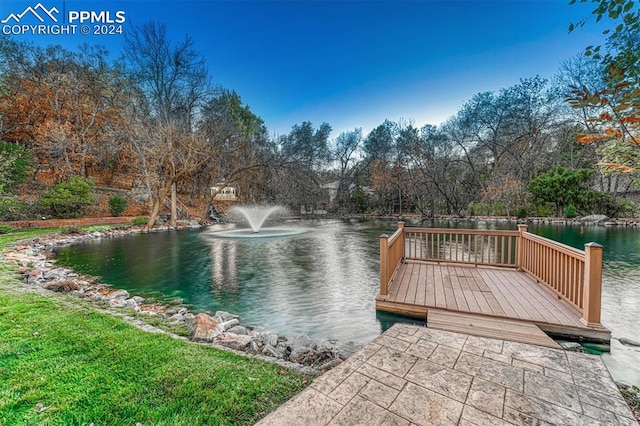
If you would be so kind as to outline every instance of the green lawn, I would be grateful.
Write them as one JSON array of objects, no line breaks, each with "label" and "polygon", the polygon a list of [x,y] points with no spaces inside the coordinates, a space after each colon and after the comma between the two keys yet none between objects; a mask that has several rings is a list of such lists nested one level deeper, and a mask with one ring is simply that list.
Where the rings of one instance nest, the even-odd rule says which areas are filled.
[{"label": "green lawn", "polygon": [[[135,425],[138,421],[144,425],[250,425],[306,386],[307,378],[277,366],[209,348],[138,330],[121,319],[63,302],[73,300],[73,296],[56,296],[62,299],[53,299],[32,293],[16,291],[12,288],[19,278],[5,265],[0,265],[0,425],[89,425]],[[11,238],[3,234],[0,238],[0,250]]]}]

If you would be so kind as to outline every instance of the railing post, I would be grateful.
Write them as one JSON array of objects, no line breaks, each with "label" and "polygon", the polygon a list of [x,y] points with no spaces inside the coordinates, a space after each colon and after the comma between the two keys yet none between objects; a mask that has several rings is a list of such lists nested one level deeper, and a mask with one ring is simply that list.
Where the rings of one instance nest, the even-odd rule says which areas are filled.
[{"label": "railing post", "polygon": [[583,316],[580,320],[588,326],[600,326],[601,304],[602,282],[602,272],[603,246],[594,242],[585,244],[585,256],[583,292]]},{"label": "railing post", "polygon": [[388,241],[389,236],[386,234],[382,234],[380,237],[380,296],[386,296],[388,293]]},{"label": "railing post", "polygon": [[401,259],[403,259],[404,261],[405,255],[405,237],[404,228],[405,222],[403,221],[399,221],[398,224],[398,228],[403,230],[399,236],[399,240],[398,242],[401,246],[402,250],[402,254]]},{"label": "railing post", "polygon": [[524,235],[527,231],[529,225],[523,224],[517,224],[519,234],[516,241],[516,267],[518,270],[522,269],[523,259]]}]

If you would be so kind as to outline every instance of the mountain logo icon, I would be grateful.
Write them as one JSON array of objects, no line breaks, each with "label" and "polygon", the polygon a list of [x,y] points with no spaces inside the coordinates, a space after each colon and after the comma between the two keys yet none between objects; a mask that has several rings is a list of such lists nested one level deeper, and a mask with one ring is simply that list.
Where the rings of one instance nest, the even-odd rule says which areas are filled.
[{"label": "mountain logo icon", "polygon": [[40,3],[37,3],[34,7],[29,6],[22,12],[18,14],[12,13],[7,16],[4,20],[0,21],[2,24],[6,24],[12,21],[18,24],[25,16],[29,14],[33,15],[36,19],[42,23],[44,23],[46,17],[55,23],[59,22],[56,16],[60,11],[55,7],[48,9]]}]

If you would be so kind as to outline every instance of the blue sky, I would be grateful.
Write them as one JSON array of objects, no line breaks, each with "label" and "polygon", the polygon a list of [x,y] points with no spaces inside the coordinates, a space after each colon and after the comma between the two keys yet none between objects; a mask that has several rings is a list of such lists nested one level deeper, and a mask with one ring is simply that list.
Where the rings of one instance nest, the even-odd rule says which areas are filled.
[{"label": "blue sky", "polygon": [[[107,1],[39,0],[47,9],[97,11],[125,11],[126,21],[121,25],[124,33],[133,25],[152,19],[166,23],[172,38],[183,39],[188,33],[205,57],[214,82],[237,91],[252,110],[263,118],[272,134],[286,134],[293,125],[307,120],[317,125],[326,120],[334,129],[333,138],[340,132],[360,127],[367,132],[386,119],[411,119],[417,124],[439,124],[453,114],[477,92],[497,90],[518,83],[519,79],[539,75],[550,79],[563,61],[584,50],[587,45],[603,43],[602,28],[591,24],[568,35],[568,24],[588,16],[591,4],[569,6],[566,0],[438,1],[165,1],[148,0],[128,1]],[[13,35],[15,39],[29,40],[42,45],[61,44],[71,48],[85,42],[104,45],[117,57],[121,51],[123,35],[76,35]],[[29,1],[1,0],[0,20],[37,4],[38,0]]]}]

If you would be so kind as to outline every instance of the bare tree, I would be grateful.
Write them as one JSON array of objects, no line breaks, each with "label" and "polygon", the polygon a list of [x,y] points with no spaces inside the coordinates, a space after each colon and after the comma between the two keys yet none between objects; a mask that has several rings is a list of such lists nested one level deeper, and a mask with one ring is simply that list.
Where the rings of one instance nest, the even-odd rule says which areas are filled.
[{"label": "bare tree", "polygon": [[171,223],[175,227],[177,219],[176,195],[177,182],[198,168],[215,154],[215,149],[208,150],[210,144],[194,142],[201,140],[195,133],[194,122],[207,95],[211,93],[208,75],[203,57],[195,49],[193,41],[189,36],[177,44],[170,42],[165,25],[150,21],[130,30],[125,39],[125,54],[137,83],[146,100],[148,116],[137,122],[143,128],[134,144],[151,202],[151,210],[148,226],[153,226],[167,197],[171,194]]}]

